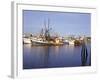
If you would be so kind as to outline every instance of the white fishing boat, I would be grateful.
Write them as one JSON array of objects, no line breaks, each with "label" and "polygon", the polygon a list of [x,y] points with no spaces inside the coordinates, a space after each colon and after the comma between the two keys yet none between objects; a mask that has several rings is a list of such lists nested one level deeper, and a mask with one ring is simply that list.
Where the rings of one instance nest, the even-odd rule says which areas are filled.
[{"label": "white fishing boat", "polygon": [[63,41],[64,44],[69,44],[69,40],[66,39],[64,40]]},{"label": "white fishing boat", "polygon": [[23,43],[26,44],[31,44],[31,39],[29,38],[23,38]]},{"label": "white fishing boat", "polygon": [[63,42],[61,41],[60,40],[57,36],[56,38],[51,37],[51,36],[50,32],[52,28],[49,27],[49,18],[48,21],[48,25],[44,24],[45,27],[41,29],[40,35],[37,37],[33,37],[31,40],[32,44],[35,45],[63,45]]},{"label": "white fishing boat", "polygon": [[69,41],[69,45],[74,45],[74,43],[75,45],[74,40],[70,40],[72,41]]},{"label": "white fishing boat", "polygon": [[50,40],[38,39],[33,39],[35,38],[31,39],[32,45],[62,45],[65,44],[58,39]]}]

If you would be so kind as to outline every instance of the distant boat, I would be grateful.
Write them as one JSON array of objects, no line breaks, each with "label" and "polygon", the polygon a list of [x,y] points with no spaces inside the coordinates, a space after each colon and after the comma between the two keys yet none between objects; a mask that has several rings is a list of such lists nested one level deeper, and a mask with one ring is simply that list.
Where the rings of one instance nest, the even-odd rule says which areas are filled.
[{"label": "distant boat", "polygon": [[75,45],[74,40],[70,40],[72,41],[69,41],[69,45]]},{"label": "distant boat", "polygon": [[31,44],[31,39],[29,38],[23,38],[23,43],[26,44]]},{"label": "distant boat", "polygon": [[69,41],[67,40],[63,40],[64,45],[65,44],[69,44]]}]

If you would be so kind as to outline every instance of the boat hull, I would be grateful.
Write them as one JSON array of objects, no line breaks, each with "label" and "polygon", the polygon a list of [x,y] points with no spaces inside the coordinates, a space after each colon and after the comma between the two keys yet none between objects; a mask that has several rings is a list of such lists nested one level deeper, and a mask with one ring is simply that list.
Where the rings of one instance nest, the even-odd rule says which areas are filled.
[{"label": "boat hull", "polygon": [[31,40],[28,38],[24,38],[23,41],[24,44],[31,44]]},{"label": "boat hull", "polygon": [[40,46],[45,45],[43,46],[48,45],[50,46],[51,45],[57,46],[58,45],[63,45],[63,43],[56,43],[52,42],[54,43],[49,42],[37,41],[32,41],[32,45],[39,45]]}]

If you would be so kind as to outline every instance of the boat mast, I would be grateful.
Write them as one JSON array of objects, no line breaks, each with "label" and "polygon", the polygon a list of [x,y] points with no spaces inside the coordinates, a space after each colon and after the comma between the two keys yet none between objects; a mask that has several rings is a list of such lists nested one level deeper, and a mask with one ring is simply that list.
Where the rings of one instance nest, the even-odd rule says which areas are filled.
[{"label": "boat mast", "polygon": [[50,30],[49,26],[50,20],[48,18],[48,31],[47,32],[48,40],[50,40]]},{"label": "boat mast", "polygon": [[48,18],[48,23],[47,25],[45,21],[44,20],[45,31],[44,29],[45,34],[46,35],[44,35],[46,40],[49,41],[50,39],[50,31],[49,24],[49,20]]}]

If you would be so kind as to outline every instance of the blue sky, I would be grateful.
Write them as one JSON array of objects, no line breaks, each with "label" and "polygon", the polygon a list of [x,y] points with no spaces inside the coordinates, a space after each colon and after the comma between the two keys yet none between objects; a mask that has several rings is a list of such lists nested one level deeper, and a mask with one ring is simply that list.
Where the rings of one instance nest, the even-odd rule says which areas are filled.
[{"label": "blue sky", "polygon": [[83,35],[90,36],[91,34],[91,14],[87,13],[83,13],[67,12],[58,12],[38,11],[27,10],[23,10],[23,32],[26,33],[34,33],[32,34],[40,32],[41,28],[44,28],[44,21],[48,22],[48,17],[50,21],[50,27],[52,28],[52,32],[57,32],[61,35],[63,36],[68,35]]}]

